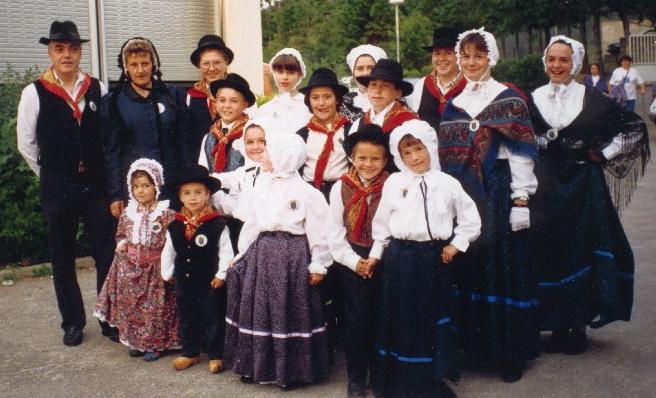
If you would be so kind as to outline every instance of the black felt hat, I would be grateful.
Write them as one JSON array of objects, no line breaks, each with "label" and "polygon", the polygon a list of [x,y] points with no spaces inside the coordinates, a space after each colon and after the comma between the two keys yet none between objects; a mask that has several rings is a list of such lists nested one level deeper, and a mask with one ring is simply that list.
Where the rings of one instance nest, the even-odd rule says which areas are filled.
[{"label": "black felt hat", "polygon": [[210,91],[215,98],[219,89],[227,87],[235,90],[241,93],[248,104],[249,107],[255,103],[255,96],[251,90],[248,82],[244,78],[239,75],[235,73],[230,73],[225,77],[227,78],[214,81],[210,84]]},{"label": "black felt hat", "polygon": [[297,90],[307,96],[314,87],[329,87],[333,89],[338,96],[343,96],[349,92],[349,89],[339,83],[335,72],[327,68],[322,67],[315,70],[311,75],[306,86]]},{"label": "black felt hat", "polygon": [[345,152],[348,157],[351,157],[356,144],[360,142],[370,142],[378,145],[382,145],[385,149],[386,156],[389,157],[389,134],[385,134],[380,126],[372,123],[371,124],[361,125],[356,132],[350,134],[344,139],[343,146]]},{"label": "black felt hat", "polygon": [[376,79],[383,80],[392,82],[400,86],[402,91],[402,95],[406,96],[412,93],[414,88],[412,84],[403,80],[403,68],[397,61],[390,59],[380,59],[373,68],[370,75],[356,78],[358,82],[367,87],[371,79]]},{"label": "black felt hat", "polygon": [[427,51],[431,52],[435,49],[442,48],[448,48],[452,49],[455,48],[458,38],[459,32],[456,28],[450,27],[443,27],[435,29],[433,36],[433,41],[432,45],[422,47]]},{"label": "black felt hat", "polygon": [[169,183],[166,184],[166,191],[171,195],[177,195],[180,186],[187,183],[199,183],[205,185],[212,195],[220,189],[221,185],[219,180],[209,175],[209,172],[207,168],[198,164],[190,164],[183,167],[173,180]]},{"label": "black felt hat", "polygon": [[49,37],[40,37],[39,43],[47,45],[52,41],[66,42],[78,44],[88,42],[88,39],[81,39],[77,27],[75,23],[71,21],[55,21],[51,23]]},{"label": "black felt hat", "polygon": [[194,66],[199,67],[200,56],[202,52],[207,49],[215,49],[221,51],[225,56],[228,65],[233,61],[234,57],[233,51],[228,48],[223,40],[220,36],[216,35],[205,35],[199,39],[197,47],[192,53],[190,57],[190,61]]}]

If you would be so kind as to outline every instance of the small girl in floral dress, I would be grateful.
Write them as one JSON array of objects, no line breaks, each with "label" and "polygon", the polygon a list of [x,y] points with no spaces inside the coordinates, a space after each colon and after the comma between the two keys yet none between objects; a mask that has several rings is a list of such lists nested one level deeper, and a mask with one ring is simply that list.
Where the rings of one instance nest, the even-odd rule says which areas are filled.
[{"label": "small girl in floral dress", "polygon": [[160,259],[165,240],[167,226],[175,218],[175,211],[169,209],[169,201],[156,201],[160,194],[160,188],[164,183],[162,166],[154,160],[141,158],[135,161],[129,169],[127,180],[130,196],[128,204],[120,216],[116,238],[117,244],[114,260],[97,302],[94,316],[118,329],[120,341],[130,348],[129,355],[134,357],[143,355],[146,361],[158,360],[162,351],[179,348],[180,342],[178,335],[178,318],[175,301],[175,288],[161,279]]}]

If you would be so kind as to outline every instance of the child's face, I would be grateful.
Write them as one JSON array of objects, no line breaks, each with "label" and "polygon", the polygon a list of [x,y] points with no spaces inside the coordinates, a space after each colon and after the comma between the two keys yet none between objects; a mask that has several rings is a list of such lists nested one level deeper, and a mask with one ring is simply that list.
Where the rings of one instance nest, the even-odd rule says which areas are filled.
[{"label": "child's face", "polygon": [[386,153],[383,146],[364,141],[362,141],[357,143],[353,150],[352,160],[355,168],[359,176],[366,181],[370,182],[376,178],[383,170],[386,164]]},{"label": "child's face", "polygon": [[231,88],[226,88],[218,89],[215,107],[221,118],[226,123],[231,123],[242,115],[248,104],[241,93]]},{"label": "child's face", "polygon": [[263,129],[258,126],[254,126],[247,129],[244,136],[244,146],[246,154],[250,159],[257,162],[261,162],[263,157],[266,152],[266,144],[265,133]]},{"label": "child's face", "polygon": [[156,191],[155,186],[150,180],[150,179],[144,176],[139,176],[132,179],[131,184],[132,193],[135,199],[142,205],[152,203],[156,198]]},{"label": "child's face", "polygon": [[294,89],[294,88],[301,77],[301,73],[297,71],[291,71],[284,69],[274,69],[274,74],[276,85],[280,93],[281,92],[288,92]]},{"label": "child's face", "polygon": [[337,99],[333,90],[330,87],[322,86],[320,87],[316,87],[311,90],[309,94],[309,100],[313,114],[321,121],[326,122],[332,122],[337,111]]},{"label": "child's face", "polygon": [[430,156],[426,147],[421,143],[413,140],[404,145],[403,139],[399,144],[399,150],[403,162],[411,171],[417,174],[422,174],[429,170],[430,166]]},{"label": "child's face", "polygon": [[371,79],[367,87],[367,91],[368,97],[376,113],[380,112],[395,100],[401,98],[402,94],[402,89],[397,89],[394,83],[389,81],[377,79]]},{"label": "child's face", "polygon": [[206,186],[200,183],[192,182],[181,185],[179,191],[179,198],[182,203],[188,210],[194,214],[200,213],[208,204],[210,193]]}]

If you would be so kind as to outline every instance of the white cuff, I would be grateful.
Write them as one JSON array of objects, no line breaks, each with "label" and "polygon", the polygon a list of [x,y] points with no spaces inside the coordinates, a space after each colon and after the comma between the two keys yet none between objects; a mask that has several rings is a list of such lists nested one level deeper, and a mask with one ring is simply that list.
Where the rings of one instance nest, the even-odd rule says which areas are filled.
[{"label": "white cuff", "polygon": [[327,268],[319,264],[312,262],[311,262],[308,267],[309,272],[312,273],[324,275],[327,273]]},{"label": "white cuff", "polygon": [[466,238],[457,235],[452,239],[451,244],[455,247],[461,252],[466,252],[470,244],[469,240]]},{"label": "white cuff", "polygon": [[379,260],[382,260],[382,256],[385,249],[388,243],[388,242],[384,241],[374,240],[374,242],[369,254],[369,258],[375,258]]}]

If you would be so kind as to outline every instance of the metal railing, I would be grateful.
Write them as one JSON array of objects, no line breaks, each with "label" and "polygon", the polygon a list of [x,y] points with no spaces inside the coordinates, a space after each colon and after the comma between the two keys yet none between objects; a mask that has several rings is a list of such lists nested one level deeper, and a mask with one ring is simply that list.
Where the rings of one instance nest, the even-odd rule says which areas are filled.
[{"label": "metal railing", "polygon": [[633,59],[632,63],[636,65],[643,64],[656,64],[656,35],[640,35],[630,36],[629,39],[628,54],[630,54]]}]

